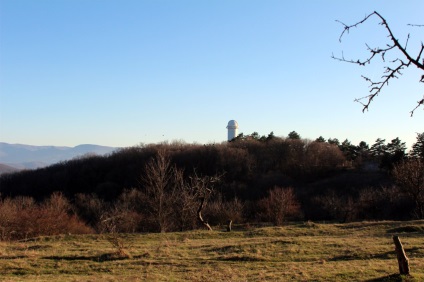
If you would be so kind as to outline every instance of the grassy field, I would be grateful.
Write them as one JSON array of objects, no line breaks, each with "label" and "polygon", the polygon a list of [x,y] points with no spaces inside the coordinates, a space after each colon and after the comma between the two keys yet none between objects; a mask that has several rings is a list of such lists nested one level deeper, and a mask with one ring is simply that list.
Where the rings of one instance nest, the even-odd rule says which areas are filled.
[{"label": "grassy field", "polygon": [[[343,224],[293,223],[283,227],[257,227],[235,226],[235,231],[225,233],[223,228],[211,232],[204,230],[176,233],[152,234],[88,235],[68,235],[30,239],[19,242],[0,242],[0,281],[7,281],[424,281],[424,221],[394,222],[385,221]],[[411,277],[399,277],[397,262],[392,239],[392,235],[399,235],[410,260]]]}]

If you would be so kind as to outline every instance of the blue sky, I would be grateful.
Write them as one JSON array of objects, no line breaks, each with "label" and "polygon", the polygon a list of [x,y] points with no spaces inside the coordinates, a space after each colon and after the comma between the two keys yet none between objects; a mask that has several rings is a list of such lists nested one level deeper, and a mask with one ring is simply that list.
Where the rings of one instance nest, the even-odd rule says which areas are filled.
[{"label": "blue sky", "polygon": [[189,143],[217,143],[227,140],[226,124],[232,118],[239,122],[239,132],[266,135],[271,132],[283,137],[295,129],[303,138],[314,139],[318,137],[348,139],[355,145],[363,140],[372,145],[377,138],[389,140],[398,137],[409,146],[416,141],[416,133],[424,131],[424,110],[417,110],[411,119],[409,113],[424,94],[424,85],[417,83],[421,74],[415,69],[408,70],[372,103],[368,112],[362,113],[361,105],[352,101],[368,94],[368,84],[361,78],[362,74],[377,78],[381,75],[382,64],[364,67],[338,62],[330,58],[332,54],[355,58],[366,56],[365,42],[380,44],[386,40],[386,33],[374,20],[354,30],[338,42],[342,27],[335,19],[351,25],[376,9],[384,16],[401,42],[405,42],[407,33],[411,33],[410,48],[415,51],[424,37],[424,28],[410,27],[408,23],[423,24],[424,1],[372,1],[368,0],[342,1],[218,0],[214,1],[164,0],[129,1],[107,0],[0,0],[0,142],[40,145],[74,146],[87,143],[112,146],[126,146],[177,140]]}]

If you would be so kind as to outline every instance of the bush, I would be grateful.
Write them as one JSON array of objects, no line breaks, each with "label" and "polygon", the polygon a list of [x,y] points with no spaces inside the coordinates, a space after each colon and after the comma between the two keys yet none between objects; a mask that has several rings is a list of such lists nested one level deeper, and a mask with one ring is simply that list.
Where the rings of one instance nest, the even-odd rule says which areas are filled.
[{"label": "bush", "polygon": [[230,221],[237,223],[243,222],[244,218],[243,216],[244,210],[244,205],[242,201],[236,198],[230,201],[223,201],[221,196],[216,199],[217,200],[212,201],[205,206],[205,212],[204,210],[205,218],[210,224],[215,225],[219,225],[226,224]]},{"label": "bush", "polygon": [[104,200],[100,199],[97,195],[93,194],[76,194],[74,202],[74,208],[78,216],[86,221],[87,223],[98,231],[98,226],[101,218],[105,211],[109,209],[109,205]]},{"label": "bush", "polygon": [[268,192],[268,196],[258,201],[258,207],[260,211],[260,215],[261,219],[265,221],[272,222],[277,226],[279,226],[290,217],[296,217],[300,216],[300,205],[297,200],[295,196],[294,190],[290,187],[286,188],[276,186]]},{"label": "bush", "polygon": [[55,193],[47,200],[41,204],[36,204],[32,198],[26,197],[18,197],[14,199],[6,198],[0,202],[0,224],[1,240],[16,240],[46,235],[54,235],[67,233],[84,234],[93,232],[93,230],[86,225],[74,215],[69,213],[69,203],[65,197],[59,193]]},{"label": "bush", "polygon": [[424,161],[418,159],[411,159],[407,161],[403,161],[398,164],[396,164],[392,172],[393,176],[401,191],[410,198],[413,202],[415,206],[415,217],[419,219],[424,219]]}]

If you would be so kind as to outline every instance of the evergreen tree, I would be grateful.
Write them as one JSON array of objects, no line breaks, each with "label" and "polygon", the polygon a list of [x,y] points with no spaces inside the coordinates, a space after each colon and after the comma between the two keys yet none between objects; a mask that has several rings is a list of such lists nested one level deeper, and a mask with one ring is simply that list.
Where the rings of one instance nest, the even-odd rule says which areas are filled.
[{"label": "evergreen tree", "polygon": [[293,131],[289,133],[288,136],[289,139],[301,139],[300,135],[295,131]]},{"label": "evergreen tree", "polygon": [[352,145],[350,141],[347,139],[345,139],[339,147],[345,156],[347,160],[353,160],[357,157],[358,153],[357,154],[356,146]]},{"label": "evergreen tree", "polygon": [[396,138],[391,140],[391,142],[386,145],[386,152],[383,157],[380,164],[380,167],[384,169],[391,170],[395,164],[399,163],[400,162],[405,159],[406,155],[405,150],[406,152],[406,149],[405,142],[401,142],[401,141],[398,137]]},{"label": "evergreen tree", "polygon": [[388,153],[392,155],[396,154],[400,154],[405,155],[406,145],[405,147],[405,142],[401,142],[401,141],[397,136],[396,138],[391,140],[391,142],[387,144],[387,149]]},{"label": "evergreen tree", "polygon": [[371,147],[369,151],[370,151],[371,156],[378,159],[382,158],[386,153],[387,151],[387,147],[385,144],[385,139],[378,138],[375,142]]},{"label": "evergreen tree", "polygon": [[367,159],[369,157],[369,153],[370,149],[368,144],[365,141],[361,141],[357,147],[356,148],[357,154],[363,159]]},{"label": "evergreen tree", "polygon": [[319,137],[314,141],[317,142],[326,142],[326,139],[321,136]]},{"label": "evergreen tree", "polygon": [[357,147],[358,152],[362,153],[370,151],[369,150],[369,146],[365,141],[361,141]]},{"label": "evergreen tree", "polygon": [[258,132],[254,132],[251,134],[251,138],[257,140],[261,139],[260,138],[260,134],[259,136]]},{"label": "evergreen tree", "polygon": [[416,143],[413,144],[411,152],[410,151],[410,156],[414,158],[420,158],[424,160],[424,132],[422,133],[417,133],[417,139]]},{"label": "evergreen tree", "polygon": [[266,141],[272,140],[272,139],[276,138],[273,131],[269,133],[266,139]]},{"label": "evergreen tree", "polygon": [[339,140],[336,138],[331,139],[333,138],[329,138],[327,142],[330,144],[339,146],[340,144]]},{"label": "evergreen tree", "polygon": [[234,138],[229,142],[231,142],[244,140],[245,138],[244,134],[242,133],[239,134]]}]

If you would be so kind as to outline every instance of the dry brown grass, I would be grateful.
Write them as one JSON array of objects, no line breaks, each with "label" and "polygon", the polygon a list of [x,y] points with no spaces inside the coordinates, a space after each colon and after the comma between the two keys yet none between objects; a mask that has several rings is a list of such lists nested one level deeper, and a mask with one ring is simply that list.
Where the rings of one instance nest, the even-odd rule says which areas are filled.
[{"label": "dry brown grass", "polygon": [[[125,248],[130,256],[112,256],[116,249],[104,235],[70,235],[43,237],[28,241],[0,243],[0,278],[6,281],[289,281],[424,281],[424,221],[411,221],[409,222],[366,222],[346,224],[321,224],[309,222],[292,224],[282,227],[267,227],[246,229],[242,226],[235,226],[234,232],[212,231],[199,231],[158,234],[120,234],[120,247]],[[394,234],[399,235],[410,260],[412,277],[403,277],[396,275],[398,271],[392,238]]]}]

